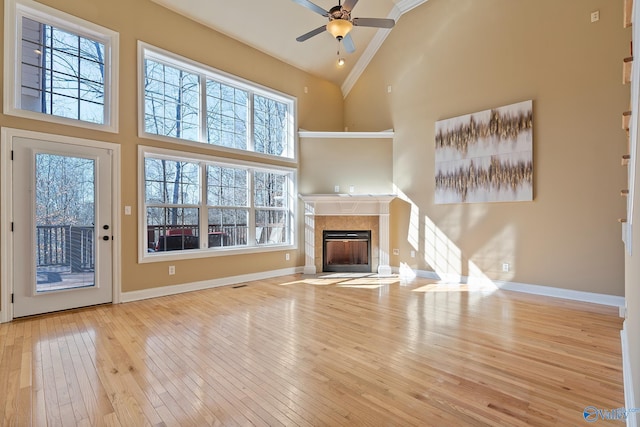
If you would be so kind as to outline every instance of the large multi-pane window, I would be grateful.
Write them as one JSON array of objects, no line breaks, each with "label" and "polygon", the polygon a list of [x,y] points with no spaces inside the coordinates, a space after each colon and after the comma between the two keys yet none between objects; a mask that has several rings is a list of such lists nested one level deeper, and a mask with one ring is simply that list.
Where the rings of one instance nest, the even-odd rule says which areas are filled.
[{"label": "large multi-pane window", "polygon": [[113,131],[117,130],[116,98],[117,49],[118,35],[111,31],[39,4],[20,0],[7,0],[10,19],[6,34],[11,41],[5,55],[5,71],[14,87],[6,89],[9,95],[7,109],[8,114],[18,115]]},{"label": "large multi-pane window", "polygon": [[171,255],[189,253],[204,256],[217,253],[229,253],[228,250],[254,250],[258,248],[279,247],[292,244],[294,228],[294,169],[275,167],[267,168],[263,165],[205,157],[187,158],[185,154],[146,147],[140,147],[144,179],[141,190],[144,195],[144,207],[141,211],[145,228],[144,239],[146,246],[141,258],[149,260],[171,251]]},{"label": "large multi-pane window", "polygon": [[295,103],[293,98],[166,52],[140,42],[141,80],[141,98],[144,99],[141,129],[147,137],[168,137],[283,158],[294,158]]}]

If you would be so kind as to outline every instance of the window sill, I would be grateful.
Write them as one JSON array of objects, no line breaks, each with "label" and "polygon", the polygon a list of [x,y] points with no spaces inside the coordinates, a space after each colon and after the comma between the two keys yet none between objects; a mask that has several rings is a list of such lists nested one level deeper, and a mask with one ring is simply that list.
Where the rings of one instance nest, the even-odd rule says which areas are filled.
[{"label": "window sill", "polygon": [[298,249],[296,244],[282,244],[280,245],[272,245],[261,247],[241,247],[235,248],[231,247],[222,249],[218,248],[214,249],[195,249],[180,251],[156,252],[151,253],[145,252],[139,254],[138,260],[139,264],[183,260],[192,259],[211,258],[229,256],[245,255]]},{"label": "window sill", "polygon": [[213,156],[217,155],[228,156],[229,154],[238,155],[261,162],[267,161],[275,163],[281,163],[294,165],[298,163],[296,157],[287,157],[260,153],[241,149],[237,149],[213,144],[161,135],[148,133],[143,131],[139,131],[139,137],[150,140],[166,142],[179,145],[183,147],[190,147],[196,149],[201,149],[210,150]]},{"label": "window sill", "polygon": [[46,122],[63,125],[112,133],[118,133],[118,127],[117,123],[109,124],[100,124],[53,115],[15,108],[5,105],[4,114],[11,116]]}]

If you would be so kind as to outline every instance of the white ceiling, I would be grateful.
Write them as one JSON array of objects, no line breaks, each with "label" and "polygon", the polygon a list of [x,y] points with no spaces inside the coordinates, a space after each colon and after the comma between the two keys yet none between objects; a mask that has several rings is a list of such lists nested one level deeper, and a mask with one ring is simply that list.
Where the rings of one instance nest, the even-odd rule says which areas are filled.
[{"label": "white ceiling", "polygon": [[[295,38],[326,23],[326,18],[290,0],[152,0],[155,2],[294,66],[342,86],[342,91],[346,95],[390,31],[364,27],[354,27],[351,33],[357,51],[348,55],[340,45],[340,54],[347,61],[342,68],[337,66],[337,58],[338,42],[326,31],[303,42],[297,42]],[[390,18],[398,20],[401,15],[427,0],[359,0],[352,11],[352,17],[377,18]],[[317,5],[326,10],[338,4],[336,0],[311,0]]]}]

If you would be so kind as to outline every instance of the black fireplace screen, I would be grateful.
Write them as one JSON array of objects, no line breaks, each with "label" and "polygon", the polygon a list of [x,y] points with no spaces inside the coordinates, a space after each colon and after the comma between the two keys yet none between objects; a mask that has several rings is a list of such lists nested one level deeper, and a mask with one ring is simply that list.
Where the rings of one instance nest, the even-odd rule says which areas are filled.
[{"label": "black fireplace screen", "polygon": [[371,272],[371,260],[370,230],[353,231],[331,230],[325,230],[323,233],[323,272]]}]

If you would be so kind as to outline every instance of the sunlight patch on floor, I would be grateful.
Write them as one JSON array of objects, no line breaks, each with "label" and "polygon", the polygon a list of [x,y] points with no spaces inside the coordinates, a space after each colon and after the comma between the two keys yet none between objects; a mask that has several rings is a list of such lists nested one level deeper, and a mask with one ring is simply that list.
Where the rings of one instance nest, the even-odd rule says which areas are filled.
[{"label": "sunlight patch on floor", "polygon": [[292,282],[282,283],[278,286],[288,286],[298,284],[303,284],[319,286],[323,286],[335,284],[339,283],[344,281],[344,279],[334,279],[311,278],[304,279]]},{"label": "sunlight patch on floor", "polygon": [[339,284],[339,286],[355,285],[353,286],[361,285],[373,285],[371,286],[377,285],[381,286],[386,285],[390,285],[399,282],[399,280],[397,277],[385,278],[368,277],[368,278],[357,279],[345,281]]},{"label": "sunlight patch on floor", "polygon": [[450,283],[436,283],[422,286],[412,290],[414,292],[474,292],[478,291],[491,292],[495,291],[495,287],[487,284],[472,284]]},{"label": "sunlight patch on floor", "polygon": [[346,282],[340,283],[336,286],[342,288],[349,288],[370,289],[378,289],[386,285],[382,284],[367,284],[363,283],[361,284],[353,283],[353,281],[348,281],[350,282]]},{"label": "sunlight patch on floor", "polygon": [[342,272],[340,273],[335,273],[327,274],[320,276],[318,276],[318,278],[323,279],[331,279],[335,278],[340,279],[346,279],[359,278],[372,276],[372,273],[348,273]]},{"label": "sunlight patch on floor", "polygon": [[279,286],[289,286],[298,284],[318,286],[336,285],[338,287],[344,287],[370,289],[377,289],[383,286],[394,284],[400,282],[400,278],[398,275],[388,276],[381,276],[369,273],[364,277],[361,275],[346,276],[346,278],[342,272],[343,276],[333,275],[327,275],[315,277],[309,277],[294,281],[279,284]]}]

